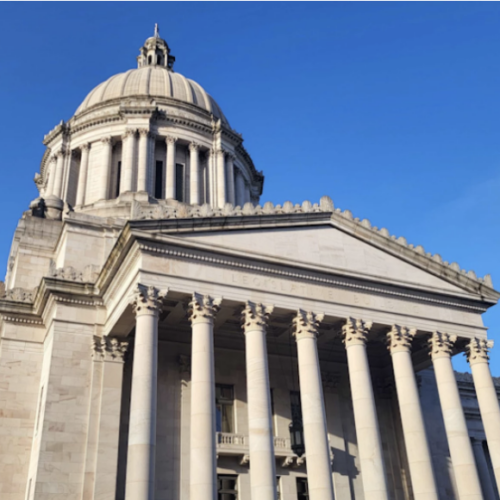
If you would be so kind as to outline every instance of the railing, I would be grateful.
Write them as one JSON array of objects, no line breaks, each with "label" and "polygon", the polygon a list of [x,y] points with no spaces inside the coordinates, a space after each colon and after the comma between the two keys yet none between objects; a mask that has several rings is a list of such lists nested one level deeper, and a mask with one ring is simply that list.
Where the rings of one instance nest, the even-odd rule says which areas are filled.
[{"label": "railing", "polygon": [[[216,435],[216,440],[218,453],[229,455],[243,455],[248,454],[249,448],[249,443],[248,436],[238,434],[218,432]],[[276,457],[281,457],[292,456],[293,452],[291,449],[291,445],[290,438],[280,437],[273,437],[275,451]]]},{"label": "railing", "polygon": [[217,445],[223,447],[238,447],[247,446],[246,436],[235,434],[218,432],[216,436],[217,436]]},{"label": "railing", "polygon": [[282,449],[290,449],[291,447],[290,438],[278,437],[274,437],[274,444],[275,448]]}]

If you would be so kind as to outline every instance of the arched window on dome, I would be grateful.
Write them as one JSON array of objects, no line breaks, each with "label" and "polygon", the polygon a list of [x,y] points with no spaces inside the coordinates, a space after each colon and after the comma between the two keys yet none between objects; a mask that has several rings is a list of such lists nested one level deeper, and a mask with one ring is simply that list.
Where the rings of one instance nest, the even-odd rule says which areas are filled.
[{"label": "arched window on dome", "polygon": [[157,64],[160,65],[162,64],[162,58],[161,54],[158,54],[157,59]]},{"label": "arched window on dome", "polygon": [[151,64],[152,62],[152,56],[150,56],[152,55],[148,56],[148,64]]}]

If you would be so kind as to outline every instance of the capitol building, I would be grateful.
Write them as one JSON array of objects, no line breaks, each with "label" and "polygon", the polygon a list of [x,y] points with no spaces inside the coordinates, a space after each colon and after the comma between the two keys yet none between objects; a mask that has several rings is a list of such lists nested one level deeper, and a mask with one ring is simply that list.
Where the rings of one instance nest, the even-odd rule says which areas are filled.
[{"label": "capitol building", "polygon": [[[174,71],[175,58],[157,30],[140,49],[136,68],[111,77],[90,91],[69,121],[58,124],[44,138],[45,151],[35,181],[40,193],[20,219],[12,241],[0,306],[0,500],[500,500],[500,381],[491,377],[488,361],[490,342],[481,315],[499,299],[489,276],[483,278],[441,258],[335,206],[330,197],[301,203],[259,204],[265,179],[216,101],[199,84]],[[472,374],[454,373],[452,357],[466,353]]]}]

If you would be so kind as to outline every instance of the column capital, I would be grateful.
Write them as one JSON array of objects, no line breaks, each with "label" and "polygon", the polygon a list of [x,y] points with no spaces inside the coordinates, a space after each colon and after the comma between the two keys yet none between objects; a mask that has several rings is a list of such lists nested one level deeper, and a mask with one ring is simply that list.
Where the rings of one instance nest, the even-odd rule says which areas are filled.
[{"label": "column capital", "polygon": [[107,136],[102,138],[101,141],[103,144],[107,144],[111,145],[113,144],[113,140],[111,136]]},{"label": "column capital", "polygon": [[406,327],[398,325],[393,325],[391,329],[387,334],[388,348],[391,354],[398,352],[410,352],[413,339],[416,334],[416,329],[410,329]]},{"label": "column capital", "polygon": [[93,341],[93,351],[92,355],[95,360],[117,362],[124,362],[124,358],[127,352],[129,344],[128,341],[121,341],[116,338],[103,337],[105,338],[94,336]]},{"label": "column capital", "polygon": [[346,319],[346,323],[342,326],[342,330],[343,340],[347,348],[353,345],[365,345],[367,341],[369,331],[372,326],[372,322],[365,322],[364,320],[357,318],[350,317]]},{"label": "column capital", "polygon": [[310,311],[306,311],[299,309],[296,316],[293,320],[293,334],[297,341],[306,338],[317,338],[319,331],[319,325],[325,316],[321,313],[317,314]]},{"label": "column capital", "polygon": [[430,347],[430,354],[433,360],[442,357],[451,357],[453,347],[457,339],[457,335],[451,335],[442,332],[436,331],[432,335],[428,342]]},{"label": "column capital", "polygon": [[220,156],[224,156],[228,153],[227,152],[225,149],[221,148],[218,148],[220,149],[217,149],[216,153]]},{"label": "column capital", "polygon": [[66,149],[63,147],[62,147],[53,155],[57,158],[60,158],[64,156],[66,152]]},{"label": "column capital", "polygon": [[195,142],[191,142],[189,145],[189,150],[193,152],[195,152],[199,150],[201,145]]},{"label": "column capital", "polygon": [[143,314],[156,314],[160,311],[162,304],[167,292],[158,290],[155,286],[148,286],[141,284],[137,284],[132,294],[131,303],[136,315]]},{"label": "column capital", "polygon": [[91,147],[91,143],[89,142],[83,144],[79,147],[82,152],[85,151],[89,151]]},{"label": "column capital", "polygon": [[137,130],[140,136],[142,136],[146,137],[150,134],[150,130],[146,128],[141,128]]},{"label": "column capital", "polygon": [[129,137],[134,137],[136,134],[137,130],[135,129],[126,129],[124,133],[123,133],[121,137],[123,141]]},{"label": "column capital", "polygon": [[494,343],[493,340],[484,339],[480,339],[475,336],[466,346],[466,353],[467,361],[472,365],[478,363],[488,363],[489,359],[489,351],[493,346]]},{"label": "column capital", "polygon": [[176,143],[178,139],[174,136],[166,136],[165,141],[168,144],[172,144],[172,145]]},{"label": "column capital", "polygon": [[215,299],[208,295],[199,294],[195,292],[192,296],[192,299],[189,304],[189,308],[188,312],[190,321],[194,324],[195,323],[212,322],[220,308],[221,301],[223,300],[219,298]]},{"label": "column capital", "polygon": [[274,306],[266,306],[261,303],[256,303],[247,301],[245,307],[242,312],[242,325],[244,332],[249,331],[257,329],[266,328],[268,324],[268,319],[274,308]]}]

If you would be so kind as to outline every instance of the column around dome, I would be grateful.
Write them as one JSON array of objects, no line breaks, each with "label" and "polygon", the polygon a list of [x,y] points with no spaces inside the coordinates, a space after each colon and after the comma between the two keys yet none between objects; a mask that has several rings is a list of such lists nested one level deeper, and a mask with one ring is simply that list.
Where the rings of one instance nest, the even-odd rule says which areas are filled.
[{"label": "column around dome", "polygon": [[51,155],[49,162],[49,165],[47,171],[48,178],[47,182],[47,186],[45,195],[46,197],[50,196],[54,194],[54,187],[56,174],[57,158],[55,155]]},{"label": "column around dome", "polygon": [[227,201],[234,206],[236,202],[235,199],[235,190],[234,167],[234,163],[235,157],[232,153],[228,153],[227,156],[226,171],[227,169]]},{"label": "column around dome", "polygon": [[87,185],[88,169],[89,155],[90,147],[90,143],[85,143],[80,147],[81,151],[81,158],[79,175],[77,191],[76,206],[80,206],[84,205]]},{"label": "column around dome", "polygon": [[121,174],[120,184],[119,189],[120,193],[129,192],[133,190],[134,168],[135,145],[136,139],[136,129],[127,129],[121,137],[122,139],[122,151]]},{"label": "column around dome", "polygon": [[191,142],[189,146],[190,154],[190,204],[196,205],[200,205],[200,183],[199,152],[199,143]]},{"label": "column around dome", "polygon": [[56,163],[54,185],[53,191],[53,195],[61,199],[62,191],[63,180],[64,158],[65,151],[62,147],[56,154]]},{"label": "column around dome", "polygon": [[148,161],[147,159],[148,192],[150,196],[154,196],[155,192],[154,184],[155,182],[155,156],[156,136],[153,132],[149,131],[147,143],[148,143]]},{"label": "column around dome", "polygon": [[217,204],[219,208],[223,208],[226,202],[226,171],[225,160],[226,152],[223,148],[216,151],[217,153]]},{"label": "column around dome", "polygon": [[104,200],[108,199],[109,195],[109,186],[111,170],[111,161],[113,142],[112,137],[108,136],[101,139],[102,144],[103,142],[102,159],[102,165],[100,183],[97,185],[99,186],[97,200]]},{"label": "column around dome", "polygon": [[149,167],[148,163],[149,151],[149,130],[145,128],[143,129],[138,129],[139,135],[138,168],[137,181],[137,191],[142,192],[149,191],[148,173]]},{"label": "column around dome", "polygon": [[245,182],[244,177],[241,171],[238,169],[236,173],[236,180],[235,184],[236,192],[236,203],[241,207],[243,207],[246,201],[245,188]]}]

